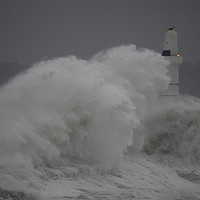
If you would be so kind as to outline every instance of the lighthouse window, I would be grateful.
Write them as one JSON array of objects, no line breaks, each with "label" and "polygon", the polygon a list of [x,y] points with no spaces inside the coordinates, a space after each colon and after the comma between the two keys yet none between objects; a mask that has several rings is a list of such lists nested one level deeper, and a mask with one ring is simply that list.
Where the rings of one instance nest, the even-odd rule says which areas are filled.
[{"label": "lighthouse window", "polygon": [[170,56],[170,50],[163,50],[162,55],[163,56]]}]

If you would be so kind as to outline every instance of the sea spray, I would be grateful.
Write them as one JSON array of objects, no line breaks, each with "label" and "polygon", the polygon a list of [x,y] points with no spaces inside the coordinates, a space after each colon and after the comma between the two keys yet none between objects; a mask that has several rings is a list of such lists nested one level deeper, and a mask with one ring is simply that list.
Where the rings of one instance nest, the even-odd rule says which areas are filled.
[{"label": "sea spray", "polygon": [[54,169],[54,174],[63,174],[59,168],[69,165],[71,159],[81,160],[84,162],[104,164],[111,168],[118,166],[123,152],[134,140],[134,132],[143,120],[146,114],[146,107],[149,100],[157,98],[159,91],[167,88],[170,79],[167,75],[166,65],[168,64],[161,55],[149,50],[142,50],[138,51],[134,45],[127,45],[114,48],[100,53],[89,60],[82,60],[72,56],[64,58],[58,58],[37,63],[27,72],[17,77],[0,90],[0,187],[5,189],[14,188],[18,190],[25,187],[37,187],[39,179],[49,176],[44,174]]},{"label": "sea spray", "polygon": [[143,131],[145,135],[144,150],[149,154],[156,153],[169,154],[180,157],[185,161],[191,163],[199,163],[200,159],[200,103],[199,99],[189,96],[182,96],[178,97],[168,97],[162,98],[149,109],[149,113],[144,121],[143,126],[144,127]]}]

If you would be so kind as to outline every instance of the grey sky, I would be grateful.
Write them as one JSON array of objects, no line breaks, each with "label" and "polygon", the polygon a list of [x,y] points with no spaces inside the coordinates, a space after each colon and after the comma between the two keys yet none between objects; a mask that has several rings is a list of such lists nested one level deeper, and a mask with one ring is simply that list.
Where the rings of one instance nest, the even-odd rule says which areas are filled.
[{"label": "grey sky", "polygon": [[161,52],[163,45],[163,35],[168,27],[175,26],[178,33],[179,45],[179,49],[185,59],[200,60],[199,51],[200,23],[199,25],[200,15],[200,0],[102,0],[0,0],[0,62],[5,61],[17,61],[23,64],[30,64],[41,60],[46,57],[56,57],[69,55],[73,54],[81,58],[87,58],[104,49],[122,44],[127,44],[131,43],[135,44],[139,47],[149,48]]}]

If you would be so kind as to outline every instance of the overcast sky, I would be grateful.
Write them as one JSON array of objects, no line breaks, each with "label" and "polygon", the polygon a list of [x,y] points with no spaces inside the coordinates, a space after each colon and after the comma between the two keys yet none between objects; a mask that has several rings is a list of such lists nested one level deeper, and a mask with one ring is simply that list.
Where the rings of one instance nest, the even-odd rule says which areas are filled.
[{"label": "overcast sky", "polygon": [[46,58],[65,56],[73,54],[81,58],[88,58],[103,49],[123,44],[136,44],[138,48],[143,47],[155,50],[161,52],[163,47],[163,36],[165,32],[169,27],[176,26],[176,30],[178,34],[179,51],[184,57],[184,59],[200,60],[199,52],[200,22],[200,0],[0,0],[0,62],[5,61],[16,61],[22,64],[31,64]]}]

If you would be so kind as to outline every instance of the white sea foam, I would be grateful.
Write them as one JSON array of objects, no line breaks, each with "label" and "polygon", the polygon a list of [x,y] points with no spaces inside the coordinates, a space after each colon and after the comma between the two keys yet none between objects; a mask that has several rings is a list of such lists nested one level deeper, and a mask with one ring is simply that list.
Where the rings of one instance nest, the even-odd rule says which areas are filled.
[{"label": "white sea foam", "polygon": [[154,104],[149,111],[149,115],[147,115],[144,123],[143,130],[145,133],[145,142],[144,147],[147,153],[159,152],[176,155],[182,158],[186,161],[190,163],[199,163],[200,159],[200,103],[199,99],[192,97],[187,96],[187,97],[168,98],[164,98],[159,100],[156,105]]},{"label": "white sea foam", "polygon": [[159,91],[167,88],[169,81],[169,77],[167,77],[165,68],[168,63],[164,60],[162,56],[150,50],[142,50],[138,51],[134,45],[127,45],[114,48],[100,53],[89,60],[82,60],[72,56],[64,58],[58,58],[37,63],[27,72],[17,77],[4,87],[0,89],[0,160],[0,187],[8,187],[12,183],[18,187],[18,182],[23,183],[35,176],[41,167],[60,165],[72,158],[82,159],[88,162],[106,163],[110,167],[117,167],[123,152],[127,146],[131,144],[134,139],[134,130],[145,116],[146,102],[149,98],[156,98]]},{"label": "white sea foam", "polygon": [[[160,152],[170,153],[180,156],[185,155],[191,161],[199,160],[199,126],[200,120],[199,101],[191,98],[163,99],[159,97],[159,92],[167,88],[170,79],[167,75],[166,67],[168,63],[160,54],[146,49],[137,51],[135,45],[128,45],[113,48],[99,53],[89,60],[82,60],[72,56],[44,61],[37,63],[26,73],[22,74],[0,89],[0,187],[7,190],[12,189],[20,190],[26,188],[37,188],[41,180],[47,180],[51,177],[75,177],[79,174],[87,174],[104,173],[105,169],[118,168],[124,151],[130,145],[133,153],[142,149],[144,141],[144,148],[147,153]],[[91,169],[92,164],[96,165]]]}]

